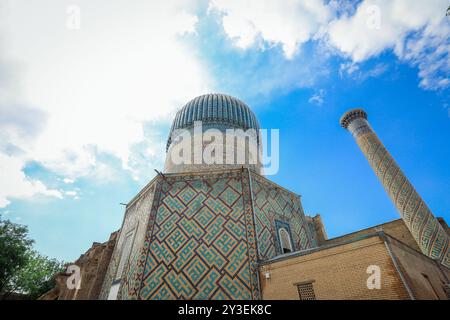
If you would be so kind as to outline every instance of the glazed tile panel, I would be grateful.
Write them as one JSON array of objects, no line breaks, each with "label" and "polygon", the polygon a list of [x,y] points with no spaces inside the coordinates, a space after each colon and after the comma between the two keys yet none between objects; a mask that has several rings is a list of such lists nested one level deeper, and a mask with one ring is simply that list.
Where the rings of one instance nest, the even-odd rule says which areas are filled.
[{"label": "glazed tile panel", "polygon": [[134,232],[133,242],[129,257],[127,257],[127,261],[121,283],[121,287],[118,295],[118,299],[136,299],[141,276],[136,274],[138,259],[141,253],[146,233],[148,220],[155,193],[156,181],[153,181],[148,187],[126,210],[124,219],[119,238],[113,253],[103,285],[100,299],[107,299],[110,288],[116,277],[117,270],[124,245],[124,241],[126,236],[130,231]]},{"label": "glazed tile panel", "polygon": [[[160,195],[150,215],[144,249],[137,265],[143,271],[139,292],[139,299],[246,299],[259,298],[256,269],[256,251],[254,241],[254,232],[251,208],[245,202],[245,192],[246,186],[243,182],[244,173],[240,170],[230,173],[170,176],[159,180],[157,191]],[[137,270],[137,275],[142,272]]]},{"label": "glazed tile panel", "polygon": [[316,241],[315,233],[311,232],[311,229],[306,219],[298,196],[281,188],[262,177],[256,174],[252,174],[253,203],[255,215],[255,226],[258,242],[259,259],[264,260],[272,258],[282,253],[281,248],[279,244],[276,227],[276,221],[287,223],[290,227],[293,243],[294,251],[302,250],[317,246]]},{"label": "glazed tile panel", "polygon": [[340,122],[342,127],[350,131],[364,155],[400,214],[403,220],[423,253],[431,258],[440,261],[445,267],[450,267],[450,238],[447,233],[434,216],[426,204],[414,188],[383,144],[382,143],[367,121],[368,117],[366,112],[361,109],[354,109],[345,113],[341,118]]},{"label": "glazed tile panel", "polygon": [[373,131],[368,130],[363,134],[357,136],[357,142],[382,184],[388,194],[395,205],[413,236],[416,240],[423,253],[434,259],[440,260],[443,265],[450,267],[450,258],[449,237],[438,221],[433,215],[428,207],[403,173],[400,168]]}]

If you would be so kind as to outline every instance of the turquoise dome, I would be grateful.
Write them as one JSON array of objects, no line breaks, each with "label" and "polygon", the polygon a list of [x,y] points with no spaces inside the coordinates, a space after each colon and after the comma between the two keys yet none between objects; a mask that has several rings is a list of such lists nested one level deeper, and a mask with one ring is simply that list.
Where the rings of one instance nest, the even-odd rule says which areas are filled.
[{"label": "turquoise dome", "polygon": [[171,143],[171,139],[173,131],[180,129],[188,128],[193,126],[195,121],[202,121],[203,124],[217,124],[232,128],[253,129],[259,130],[259,124],[255,115],[245,103],[234,97],[223,94],[206,94],[195,98],[190,101],[177,112],[170,131],[166,149],[168,149]]}]

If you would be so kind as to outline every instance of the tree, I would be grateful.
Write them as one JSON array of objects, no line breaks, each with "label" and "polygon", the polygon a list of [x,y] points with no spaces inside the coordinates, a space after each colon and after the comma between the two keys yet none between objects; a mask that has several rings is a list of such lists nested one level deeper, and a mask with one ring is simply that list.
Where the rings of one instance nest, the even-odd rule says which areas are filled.
[{"label": "tree", "polygon": [[13,277],[12,282],[16,288],[15,291],[27,294],[32,299],[36,299],[46,292],[47,292],[55,286],[55,282],[54,275],[63,270],[63,264],[55,259],[51,259],[45,256],[41,255],[35,251],[29,251],[27,264],[17,272],[17,274]]},{"label": "tree", "polygon": [[33,241],[28,238],[28,231],[27,227],[13,223],[8,220],[4,220],[0,215],[0,293],[11,291],[11,280],[18,271],[26,265],[28,261],[27,257],[33,243]]},{"label": "tree", "polygon": [[28,227],[13,223],[10,220],[2,219],[0,215],[0,293],[5,298],[12,293],[24,294],[33,299],[37,298],[44,293],[51,289],[55,285],[53,276],[58,272],[62,271],[63,267],[63,263],[56,260],[41,255],[32,249],[33,240],[28,239]]}]

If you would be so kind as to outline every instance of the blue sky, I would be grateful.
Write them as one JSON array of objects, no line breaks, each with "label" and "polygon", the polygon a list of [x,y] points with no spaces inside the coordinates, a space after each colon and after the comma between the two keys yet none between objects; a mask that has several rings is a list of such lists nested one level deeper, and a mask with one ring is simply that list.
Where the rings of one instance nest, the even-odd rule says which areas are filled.
[{"label": "blue sky", "polygon": [[447,1],[354,1],[351,6],[338,1],[289,1],[171,1],[167,4],[137,1],[132,5],[126,2],[48,1],[45,5],[16,1],[0,1],[0,157],[0,214],[16,222],[28,225],[37,250],[47,255],[68,261],[75,259],[95,242],[103,242],[122,222],[124,208],[120,204],[129,201],[154,175],[154,169],[162,170],[166,139],[174,113],[186,102],[201,93],[220,92],[234,95],[247,103],[256,114],[262,127],[280,129],[280,171],[270,179],[302,196],[305,212],[310,215],[321,213],[329,238],[399,218],[398,214],[349,133],[339,126],[339,117],[350,108],[361,107],[367,111],[373,128],[435,214],[450,221],[450,172],[449,39],[450,21],[445,16]]}]

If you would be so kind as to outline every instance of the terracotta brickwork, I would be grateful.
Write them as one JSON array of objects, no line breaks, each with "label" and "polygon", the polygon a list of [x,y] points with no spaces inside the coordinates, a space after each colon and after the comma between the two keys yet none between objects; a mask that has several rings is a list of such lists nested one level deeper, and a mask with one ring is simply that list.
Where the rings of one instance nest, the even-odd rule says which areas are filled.
[{"label": "terracotta brickwork", "polygon": [[[316,299],[409,299],[408,294],[399,276],[383,242],[378,236],[374,236],[354,242],[321,249],[312,250],[312,252],[261,265],[260,269],[261,287],[264,299],[280,299],[299,300],[299,295],[296,284],[308,282],[312,282]],[[371,265],[376,265],[380,267],[381,273],[381,289],[367,289],[368,274],[366,269]],[[265,276],[268,271],[269,279]]]},{"label": "terracotta brickwork", "polygon": [[306,220],[307,220],[309,227],[311,235],[315,235],[316,241],[316,245],[319,246],[325,243],[328,239],[326,231],[320,214],[315,215],[314,217],[306,216]]},{"label": "terracotta brickwork", "polygon": [[94,243],[91,248],[72,264],[80,267],[81,282],[79,289],[68,289],[67,285],[67,281],[70,274],[62,273],[55,275],[56,287],[39,298],[42,300],[95,300],[99,297],[103,282],[116,242],[118,232],[113,232],[108,241],[104,243]]}]

